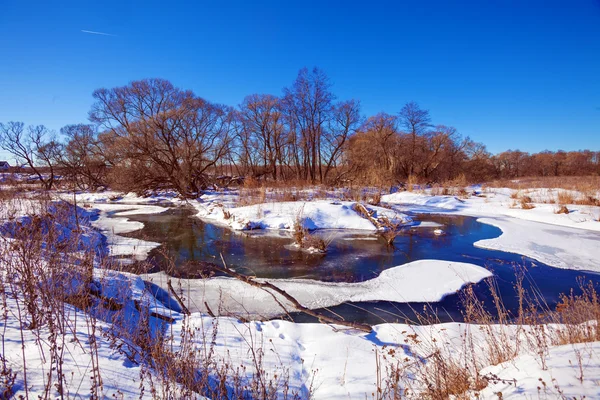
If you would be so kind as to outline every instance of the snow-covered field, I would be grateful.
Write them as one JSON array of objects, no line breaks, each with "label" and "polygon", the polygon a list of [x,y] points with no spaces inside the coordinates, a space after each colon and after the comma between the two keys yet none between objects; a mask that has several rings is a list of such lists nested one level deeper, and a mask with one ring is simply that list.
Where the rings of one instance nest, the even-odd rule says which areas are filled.
[{"label": "snow-covered field", "polygon": [[[289,389],[306,398],[310,392],[316,399],[382,398],[395,368],[401,373],[400,387],[425,390],[427,385],[419,376],[436,364],[436,359],[461,361],[475,359],[479,376],[486,376],[486,384],[476,395],[480,398],[525,398],[600,398],[600,342],[539,346],[534,345],[536,326],[478,326],[456,323],[422,326],[383,324],[374,326],[371,333],[320,324],[299,324],[285,321],[247,322],[225,317],[213,318],[203,313],[205,302],[215,311],[222,307],[243,317],[268,315],[280,306],[272,295],[229,278],[214,278],[200,281],[172,279],[172,283],[184,296],[193,314],[185,315],[176,307],[167,308],[166,296],[150,296],[139,276],[108,271],[97,272],[96,280],[103,282],[102,297],[122,299],[126,319],[136,324],[140,315],[137,304],[144,303],[147,310],[174,319],[171,324],[151,316],[153,329],[165,329],[165,344],[177,351],[189,329],[197,333],[192,341],[195,349],[213,362],[246,367],[242,374],[249,380],[256,376],[256,367],[268,372],[266,376],[287,376]],[[520,209],[507,189],[488,189],[482,197],[457,198],[404,192],[383,196],[382,201],[392,205],[392,209],[368,206],[374,219],[382,217],[404,224],[412,222],[402,211],[472,215],[503,230],[501,237],[478,242],[478,246],[526,255],[556,267],[600,271],[600,227],[598,207],[569,205],[570,214],[555,214],[556,205],[536,203],[533,209]],[[475,265],[437,260],[424,260],[388,269],[372,280],[360,283],[328,283],[306,280],[271,280],[310,309],[330,306],[348,301],[437,301],[469,282],[477,282],[490,275],[488,271]],[[102,378],[101,395],[115,398],[159,397],[164,385],[156,371],[146,370],[144,361],[120,351],[113,336],[98,334],[91,340],[85,312],[67,304],[65,315],[67,326],[76,326],[62,342],[66,351],[63,368],[70,397],[89,397],[93,389],[92,370],[97,367]],[[376,232],[378,227],[355,212],[348,201],[275,202],[237,207],[235,193],[209,194],[188,203],[196,208],[201,218],[236,229],[292,229],[295,221],[300,220],[306,229],[356,229]],[[9,287],[3,291],[5,317],[0,322],[4,368],[17,374],[13,388],[15,398],[26,393],[31,397],[58,394],[47,377],[52,365],[47,341],[39,340],[52,332],[23,328],[19,310],[24,308],[22,296]],[[158,244],[125,238],[119,234],[142,228],[140,223],[128,220],[130,215],[159,213],[165,210],[161,203],[184,204],[170,194],[147,198],[109,193],[78,194],[78,204],[91,211],[90,224],[104,234],[110,254],[142,259]],[[488,355],[490,337],[504,337],[517,348],[512,359],[497,365]],[[5,202],[1,214],[3,220],[30,212],[35,206],[25,201],[13,212]],[[112,332],[114,321],[108,312],[96,325],[98,332]],[[144,277],[165,289],[167,278],[163,273]],[[157,392],[151,393],[148,379],[156,381]],[[146,384],[146,390],[140,397],[140,387]],[[0,380],[0,389],[7,386],[5,380]],[[249,312],[248,306],[262,305]],[[99,350],[89,350],[92,342]],[[468,396],[477,398],[473,390]]]}]

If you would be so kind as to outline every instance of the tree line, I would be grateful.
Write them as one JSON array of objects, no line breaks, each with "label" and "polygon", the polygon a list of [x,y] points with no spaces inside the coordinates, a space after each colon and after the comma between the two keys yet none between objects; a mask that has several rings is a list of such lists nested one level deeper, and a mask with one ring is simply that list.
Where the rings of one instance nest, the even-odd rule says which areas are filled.
[{"label": "tree line", "polygon": [[461,135],[455,127],[433,124],[429,111],[411,101],[395,114],[384,113],[363,117],[359,100],[338,100],[333,92],[330,80],[321,69],[300,69],[296,79],[281,95],[255,94],[247,96],[237,108],[213,103],[162,79],[145,79],[120,87],[96,90],[93,94],[94,102],[89,113],[89,124],[67,125],[60,130],[60,138],[43,126],[26,126],[21,122],[0,123],[0,146],[33,172],[48,190],[56,184],[56,175],[82,189],[106,186],[140,192],[165,188],[175,189],[184,196],[195,196],[201,190],[218,182],[222,184],[234,176],[267,181],[300,181],[338,185],[353,183],[369,185],[394,185],[408,180],[426,183],[443,182],[459,178],[472,182],[527,176],[600,175],[600,152],[589,151],[528,153],[510,150],[496,155],[489,154],[484,145]]}]

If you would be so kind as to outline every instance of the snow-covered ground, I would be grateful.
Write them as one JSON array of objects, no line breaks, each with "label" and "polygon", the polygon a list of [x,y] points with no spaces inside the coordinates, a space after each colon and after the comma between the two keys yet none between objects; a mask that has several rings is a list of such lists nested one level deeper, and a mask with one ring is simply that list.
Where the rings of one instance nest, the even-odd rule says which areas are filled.
[{"label": "snow-covered ground", "polygon": [[[304,228],[311,230],[322,229],[340,229],[377,231],[378,227],[370,220],[360,215],[352,208],[358,203],[348,201],[324,200],[281,202],[263,203],[249,206],[226,208],[218,197],[209,201],[191,203],[198,209],[198,216],[206,220],[226,225],[236,230],[263,229],[292,230],[296,221],[300,222]],[[394,224],[407,224],[412,221],[408,216],[389,209],[373,206],[366,206],[368,210],[372,212],[372,218],[378,220],[385,218]]]},{"label": "snow-covered ground", "polygon": [[[95,277],[103,283],[102,295],[124,300],[132,323],[138,320],[134,300],[146,303],[151,311],[174,319],[172,324],[165,323],[168,343],[176,350],[183,332],[191,328],[198,333],[194,340],[198,351],[214,345],[213,361],[246,368],[244,375],[253,376],[258,355],[265,371],[281,373],[285,368],[289,374],[289,386],[305,397],[311,387],[314,399],[346,399],[371,397],[384,382],[391,366],[402,366],[402,383],[411,382],[418,388],[420,383],[415,368],[431,365],[436,348],[443,359],[465,360],[465,337],[474,335],[474,350],[469,356],[477,355],[482,368],[480,375],[494,376],[478,395],[479,399],[513,398],[600,398],[600,342],[549,346],[543,355],[525,339],[515,358],[497,365],[485,359],[489,333],[477,326],[456,323],[425,326],[386,324],[376,325],[370,333],[319,324],[300,324],[283,321],[242,322],[234,318],[214,318],[197,311],[186,317],[164,304],[146,290],[139,276],[105,271]],[[459,214],[480,217],[481,222],[497,226],[504,232],[499,238],[480,241],[477,245],[526,255],[557,267],[600,271],[600,266],[595,261],[600,255],[600,224],[597,220],[598,207],[569,205],[570,214],[554,214],[555,205],[539,203],[530,211],[518,208],[509,190],[488,189],[484,197],[457,198],[452,196],[432,196],[405,192],[384,196],[382,200],[394,206],[394,210],[370,206],[375,215],[411,222],[401,211]],[[490,273],[475,265],[429,260],[424,260],[389,269],[370,281],[354,284],[291,280],[272,281],[310,307],[321,307],[347,301],[389,300],[394,301],[434,301],[457,290],[467,282],[478,282]],[[324,201],[264,204],[236,208],[234,194],[207,195],[193,204],[204,218],[222,223],[233,228],[290,229],[298,215],[308,229],[340,228],[376,231],[375,225],[352,210],[351,202]],[[49,367],[47,342],[38,340],[51,334],[43,329],[37,335],[22,326],[17,310],[24,308],[18,293],[4,291],[7,299],[1,310],[8,316],[0,321],[0,334],[7,365],[16,373],[15,396],[24,395],[24,370],[27,369],[27,383],[32,397],[45,394]],[[112,254],[143,258],[156,243],[130,242],[118,234],[139,229],[141,225],[128,219],[130,215],[158,213],[166,209],[154,203],[183,203],[169,194],[146,199],[131,195],[121,197],[114,193],[78,194],[78,203],[97,213],[90,223],[105,235]],[[173,285],[182,292],[194,310],[202,310],[204,300],[223,297],[221,306],[242,314],[247,300],[264,303],[266,314],[276,306],[271,295],[227,278],[215,278],[204,281],[173,280]],[[140,397],[140,385],[143,368],[120,352],[110,336],[97,335],[97,367],[101,372],[104,396],[118,398],[153,397],[149,390]],[[85,324],[84,311],[68,305],[66,309],[68,324],[81,327],[76,330],[77,341],[65,340],[66,354],[64,368],[71,396],[89,396],[91,388],[90,337]],[[4,222],[35,209],[35,205],[22,203],[15,213],[7,208],[0,210]],[[492,326],[494,332],[504,332],[515,344],[520,334],[516,327]],[[113,322],[107,317],[98,322],[98,330],[109,331]],[[157,273],[150,278],[160,286],[165,286],[165,276]],[[519,328],[525,331],[535,329],[527,326]],[[210,304],[215,311],[219,305]]]},{"label": "snow-covered ground", "polygon": [[[213,318],[199,312],[186,316],[166,307],[146,290],[140,278],[134,275],[100,270],[96,275],[104,297],[114,299],[126,307],[116,318],[121,329],[135,327],[140,317],[134,305],[135,301],[148,306],[149,310],[173,319],[172,324],[150,317],[153,329],[166,329],[165,347],[177,353],[187,332],[195,332],[191,344],[199,354],[198,369],[209,358],[211,362],[243,371],[241,376],[251,380],[259,367],[265,379],[286,375],[288,390],[300,392],[300,398],[329,399],[362,399],[370,396],[389,381],[392,367],[402,372],[400,387],[410,386],[412,390],[425,389],[420,377],[434,361],[429,359],[434,353],[447,362],[464,363],[466,358],[480,368],[479,376],[489,378],[488,385],[476,396],[474,391],[471,398],[497,399],[500,391],[505,399],[534,398],[560,398],[561,393],[580,398],[597,398],[600,394],[597,378],[600,369],[599,342],[549,346],[541,358],[536,347],[527,344],[526,335],[533,327],[501,326],[482,327],[457,323],[420,326],[401,324],[379,324],[369,333],[321,324],[302,324],[277,320],[262,322],[242,322],[234,318]],[[68,328],[66,336],[58,340],[65,348],[62,367],[66,377],[65,388],[70,397],[88,397],[93,389],[91,377],[95,371],[102,380],[101,396],[107,398],[159,398],[164,384],[139,358],[131,357],[131,348],[121,344],[110,321],[112,313],[99,313],[93,331],[89,315],[68,304],[63,312]],[[51,367],[49,343],[38,338],[51,336],[45,327],[38,330],[22,329],[17,310],[25,307],[7,291],[7,318],[1,320],[4,355],[12,372],[18,374],[13,389],[15,398],[25,395],[23,368],[27,367],[27,386],[30,397],[43,396],[49,381],[47,373]],[[488,341],[505,337],[513,347],[518,339],[521,344],[515,358],[499,365],[492,365],[488,358]],[[157,392],[151,392],[150,382],[154,382]],[[59,395],[50,385],[50,393],[55,397]]]},{"label": "snow-covered ground", "polygon": [[[556,203],[546,203],[556,196],[557,191],[552,191],[548,189],[534,189],[520,192],[504,188],[496,189],[489,188],[479,192],[479,196],[470,196],[466,198],[461,198],[454,196],[430,195],[427,190],[421,193],[409,192],[398,192],[382,196],[381,201],[390,204],[404,205],[413,212],[441,212],[480,217],[504,216],[533,222],[537,222],[564,227],[576,228],[600,232],[600,207],[596,206],[567,204],[569,214],[557,214],[558,207]],[[522,209],[519,198],[525,196],[532,198],[532,203],[535,207],[531,209]]]},{"label": "snow-covered ground", "polygon": [[[509,189],[487,189],[480,197],[474,196],[463,199],[453,196],[433,196],[426,193],[401,192],[382,196],[382,201],[393,205],[400,210],[409,210],[414,212],[464,215],[480,217],[477,221],[499,227],[503,233],[497,238],[482,240],[474,244],[479,247],[515,253],[527,256],[554,267],[600,272],[600,220],[600,206],[568,205],[569,214],[555,214],[558,208],[557,204],[533,203],[535,207],[531,209],[522,209],[518,200],[512,198],[514,191]],[[534,189],[525,194],[533,199],[545,200],[549,198],[548,189]]]},{"label": "snow-covered ground", "polygon": [[[169,192],[159,195],[144,197],[138,196],[132,193],[124,194],[111,191],[95,193],[78,193],[76,197],[78,205],[90,210],[94,210],[96,214],[91,220],[91,224],[106,236],[108,253],[112,256],[124,258],[128,257],[138,260],[145,260],[150,251],[160,245],[159,243],[122,236],[122,234],[136,231],[142,229],[144,225],[139,222],[130,220],[128,216],[146,214],[156,214],[164,212],[167,208],[157,204],[170,205],[180,205],[184,203],[173,194]],[[66,201],[73,201],[73,194],[66,193],[57,196]]]}]

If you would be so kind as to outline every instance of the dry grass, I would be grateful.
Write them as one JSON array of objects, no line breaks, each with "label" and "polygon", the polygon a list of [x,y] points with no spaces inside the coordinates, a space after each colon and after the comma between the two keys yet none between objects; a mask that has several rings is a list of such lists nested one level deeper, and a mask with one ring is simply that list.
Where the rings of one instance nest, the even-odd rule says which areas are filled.
[{"label": "dry grass", "polygon": [[407,191],[412,192],[417,184],[418,184],[418,180],[417,176],[413,175],[410,175],[407,179],[406,187]]},{"label": "dry grass", "polygon": [[490,182],[485,185],[496,188],[509,188],[517,190],[512,194],[516,200],[519,196],[521,190],[535,189],[548,189],[545,195],[541,191],[540,198],[536,198],[536,202],[543,203],[572,204],[592,206],[600,206],[600,176],[587,176],[577,177],[563,176],[561,177],[540,177],[520,178],[512,180],[499,180]]},{"label": "dry grass", "polygon": [[520,202],[521,208],[526,210],[535,208],[535,205],[531,203],[533,202],[533,201],[531,197],[527,196],[522,196],[520,200]]},{"label": "dry grass", "polygon": [[328,198],[334,191],[328,189],[321,185],[310,185],[303,181],[272,181],[262,182],[251,178],[247,178],[239,191],[238,205],[245,206],[274,202],[305,201]]},{"label": "dry grass", "polygon": [[495,188],[527,189],[542,188],[557,188],[582,192],[595,191],[600,190],[600,176],[561,176],[553,177],[526,177],[511,179],[497,180],[485,183],[487,186]]},{"label": "dry grass", "polygon": [[573,192],[566,191],[562,191],[562,190],[557,193],[557,198],[556,200],[558,204],[562,204],[564,205],[571,204],[575,204],[575,199],[572,193]]},{"label": "dry grass", "polygon": [[[306,396],[289,386],[290,366],[265,366],[263,346],[255,339],[249,345],[250,352],[246,364],[236,364],[225,355],[217,355],[216,340],[219,330],[219,320],[215,319],[209,329],[194,324],[184,315],[181,329],[174,334],[171,316],[149,311],[154,304],[128,297],[129,290],[121,290],[109,295],[103,289],[113,284],[115,264],[94,252],[95,247],[86,245],[89,235],[95,233],[82,215],[75,217],[76,207],[43,199],[33,213],[22,218],[15,214],[3,225],[0,240],[0,325],[7,326],[15,320],[19,322],[22,338],[33,337],[27,344],[29,352],[23,351],[15,369],[15,358],[10,362],[0,353],[0,386],[3,398],[10,398],[15,390],[15,382],[19,382],[25,398],[31,398],[34,388],[42,399],[81,397],[100,398],[119,397],[119,392],[110,394],[103,385],[103,370],[98,346],[109,346],[139,368],[139,397],[165,398],[196,398],[203,395],[213,399],[245,398],[268,399],[300,399]],[[85,390],[70,386],[73,378],[65,363],[74,363],[69,352],[78,347],[85,354],[84,359],[74,361],[85,365],[83,375],[75,379],[87,382]],[[44,359],[46,372],[41,374],[43,383],[27,383],[38,356]],[[4,350],[7,338],[3,333],[0,337],[0,346]],[[77,322],[73,325],[73,312]]]},{"label": "dry grass", "polygon": [[303,223],[302,210],[296,217],[293,227],[293,236],[294,242],[299,248],[307,250],[316,251],[321,253],[325,253],[329,244],[323,239],[315,234],[311,234],[309,230],[305,228]]},{"label": "dry grass", "polygon": [[[445,336],[443,325],[431,325],[432,332],[427,335],[404,332],[405,342],[410,347],[412,354],[410,358],[393,348],[385,352],[381,356],[385,363],[378,362],[384,376],[379,387],[379,399],[464,399],[479,398],[479,392],[491,383],[503,382],[510,385],[512,381],[504,382],[495,376],[481,374],[483,368],[509,361],[523,354],[533,355],[542,369],[548,369],[547,359],[550,346],[583,344],[600,341],[600,305],[597,291],[593,284],[580,281],[578,294],[564,294],[555,309],[550,309],[543,300],[537,297],[535,289],[527,291],[522,284],[527,275],[522,269],[516,269],[517,278],[515,290],[520,306],[515,314],[508,313],[492,279],[487,280],[494,308],[491,312],[469,287],[461,293],[461,306],[466,324],[460,332],[460,341],[453,341]],[[579,369],[579,380],[584,382],[586,357],[592,357],[587,350],[573,347],[576,357],[573,361]],[[544,398],[560,398],[561,388],[554,382],[552,387],[541,384]],[[416,315],[421,323],[437,324],[439,320],[425,308],[423,313]]]}]

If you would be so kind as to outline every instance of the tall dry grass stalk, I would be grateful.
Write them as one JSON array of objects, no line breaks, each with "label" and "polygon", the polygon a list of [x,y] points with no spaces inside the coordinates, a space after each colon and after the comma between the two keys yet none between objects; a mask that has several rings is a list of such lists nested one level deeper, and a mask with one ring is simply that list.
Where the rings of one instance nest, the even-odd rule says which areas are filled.
[{"label": "tall dry grass stalk", "polygon": [[[557,307],[552,309],[539,297],[535,288],[525,289],[523,282],[528,279],[524,270],[516,269],[515,295],[518,299],[519,306],[516,312],[508,312],[498,291],[494,279],[488,279],[489,296],[493,305],[491,309],[468,287],[461,294],[461,306],[465,323],[459,326],[459,336],[445,334],[445,325],[440,325],[436,317],[426,311],[417,316],[420,323],[430,324],[430,332],[423,334],[424,328],[414,332],[401,332],[412,356],[406,357],[407,349],[389,348],[378,355],[382,359],[377,363],[384,376],[378,384],[377,399],[466,399],[479,398],[479,393],[491,383],[503,382],[498,376],[481,373],[484,367],[510,362],[521,355],[532,355],[542,370],[548,369],[547,360],[551,346],[571,345],[576,356],[573,361],[578,364],[580,381],[596,378],[585,375],[586,360],[600,355],[592,353],[592,349],[576,345],[600,341],[600,305],[596,289],[591,282],[579,281],[579,294],[570,293],[562,295]],[[553,387],[544,386],[542,390],[544,396],[561,398],[561,388],[555,382]],[[512,380],[504,383],[513,385]]]},{"label": "tall dry grass stalk", "polygon": [[[139,371],[136,397],[157,399],[194,398],[206,396],[212,399],[252,398],[263,399],[299,399],[311,394],[290,386],[289,367],[284,365],[274,368],[265,366],[263,345],[257,341],[249,346],[252,352],[249,365],[237,364],[225,355],[216,355],[219,319],[213,319],[209,327],[199,324],[189,315],[176,314],[182,319],[176,325],[173,312],[156,313],[155,308],[165,310],[164,305],[146,289],[137,298],[129,288],[137,278],[117,273],[118,266],[104,256],[101,236],[90,226],[83,210],[63,202],[53,202],[46,197],[42,200],[17,205],[14,201],[0,203],[4,219],[0,239],[0,349],[0,398],[9,398],[17,393],[25,399],[34,397],[44,399],[83,397],[98,399],[111,397],[122,398],[123,394],[118,385],[108,388],[104,379],[107,348],[129,360]],[[8,358],[9,325],[20,338],[22,354]]]}]

